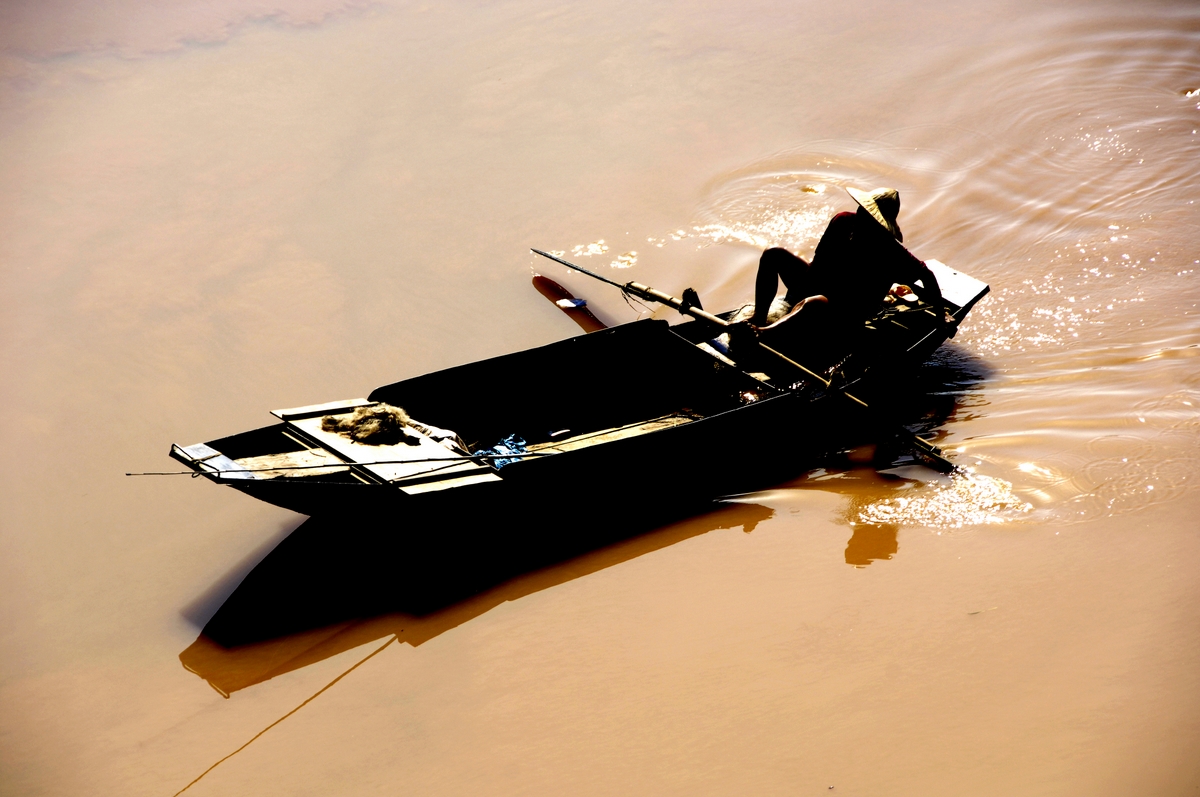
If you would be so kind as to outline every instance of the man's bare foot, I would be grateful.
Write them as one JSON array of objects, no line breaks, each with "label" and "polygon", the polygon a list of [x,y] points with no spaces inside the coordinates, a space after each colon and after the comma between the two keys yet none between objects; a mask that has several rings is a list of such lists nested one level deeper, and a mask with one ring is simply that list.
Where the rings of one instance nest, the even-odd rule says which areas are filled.
[{"label": "man's bare foot", "polygon": [[731,348],[735,351],[739,349],[745,350],[757,343],[759,335],[759,328],[747,320],[731,324],[726,330],[730,340]]}]

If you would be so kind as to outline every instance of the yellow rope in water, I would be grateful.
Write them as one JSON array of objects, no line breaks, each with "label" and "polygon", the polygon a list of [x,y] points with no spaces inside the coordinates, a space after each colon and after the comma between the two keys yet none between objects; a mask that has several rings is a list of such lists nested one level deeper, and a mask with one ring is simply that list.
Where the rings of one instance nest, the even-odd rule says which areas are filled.
[{"label": "yellow rope in water", "polygon": [[350,673],[382,651],[394,642],[398,641],[398,636],[394,636],[383,645],[348,669],[293,709],[266,727],[237,749],[220,759],[180,790],[172,797],[176,797],[189,789],[222,763],[245,749],[252,743],[271,729],[298,711]]}]

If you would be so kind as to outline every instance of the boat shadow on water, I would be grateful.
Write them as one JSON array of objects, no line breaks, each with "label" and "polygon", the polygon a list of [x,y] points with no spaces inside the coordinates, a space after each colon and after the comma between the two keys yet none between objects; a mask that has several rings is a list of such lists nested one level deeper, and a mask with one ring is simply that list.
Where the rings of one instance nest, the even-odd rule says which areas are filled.
[{"label": "boat shadow on water", "polygon": [[[734,503],[702,499],[665,506],[653,496],[628,496],[591,504],[563,503],[547,497],[533,506],[524,503],[415,509],[399,515],[371,511],[308,519],[287,535],[248,573],[208,619],[198,639],[180,654],[181,663],[225,695],[389,636],[416,646],[500,605],[718,529],[741,528],[748,533],[776,512],[749,497]],[[894,417],[923,434],[933,433],[947,421],[984,403],[976,388],[990,376],[981,361],[949,344],[887,396]],[[860,566],[896,553],[896,527],[856,527],[846,550],[846,562]],[[874,463],[838,456],[824,462],[797,463],[797,476],[816,466],[844,470],[893,464],[907,455],[885,444],[867,446]],[[861,494],[861,484],[852,479],[809,484],[813,489]],[[211,597],[184,611],[197,624],[211,612],[196,605],[216,602]],[[881,492],[890,489],[887,477],[872,480]],[[245,570],[239,567],[222,582],[231,583]]]},{"label": "boat shadow on water", "polygon": [[[376,518],[311,518],[300,525],[252,570],[207,623],[199,639],[180,654],[181,663],[225,695],[373,641],[393,636],[415,647],[499,605],[718,529],[741,528],[748,532],[775,513],[772,509],[749,503],[709,504],[670,512],[627,503],[618,508],[544,506],[532,512],[518,507],[498,507],[452,519],[439,516],[402,518],[386,523]],[[406,525],[408,535],[388,534],[391,522]]]}]

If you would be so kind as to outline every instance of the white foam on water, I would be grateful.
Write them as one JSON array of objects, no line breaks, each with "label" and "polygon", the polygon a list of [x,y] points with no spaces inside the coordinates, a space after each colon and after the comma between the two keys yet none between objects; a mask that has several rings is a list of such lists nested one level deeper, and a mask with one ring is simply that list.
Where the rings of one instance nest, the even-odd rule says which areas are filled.
[{"label": "white foam on water", "polygon": [[1032,511],[1033,507],[1015,494],[1011,483],[1001,479],[978,474],[952,475],[947,482],[929,484],[917,490],[915,495],[886,498],[869,504],[860,509],[855,519],[855,523],[906,526],[920,526],[938,529],[953,529],[971,526],[1011,523]]}]

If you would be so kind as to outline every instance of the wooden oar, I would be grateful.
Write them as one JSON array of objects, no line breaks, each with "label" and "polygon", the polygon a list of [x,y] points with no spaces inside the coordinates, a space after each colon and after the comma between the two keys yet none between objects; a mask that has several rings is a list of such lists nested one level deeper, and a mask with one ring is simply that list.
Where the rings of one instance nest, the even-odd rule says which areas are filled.
[{"label": "wooden oar", "polygon": [[[618,288],[625,293],[644,300],[665,304],[681,312],[726,330],[734,324],[656,289],[634,281],[623,284],[571,263],[547,252],[531,248],[532,252]],[[917,451],[919,455],[939,471],[946,473],[965,471],[947,459],[937,447],[903,427],[896,429],[897,435],[906,439]],[[760,341],[756,340],[757,345],[763,350],[800,372],[804,377],[819,384],[828,389],[832,387],[831,382],[815,372]],[[838,394],[866,410],[871,410],[867,403],[844,390],[836,390]]]},{"label": "wooden oar", "polygon": [[554,280],[539,274],[534,274],[532,280],[534,287],[544,296],[551,301],[587,333],[598,331],[606,329],[607,325],[595,316],[587,306],[585,300],[578,299]]}]

